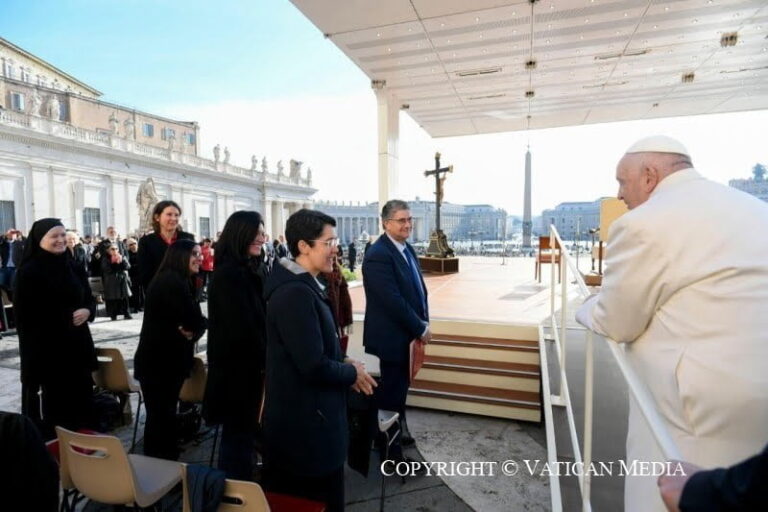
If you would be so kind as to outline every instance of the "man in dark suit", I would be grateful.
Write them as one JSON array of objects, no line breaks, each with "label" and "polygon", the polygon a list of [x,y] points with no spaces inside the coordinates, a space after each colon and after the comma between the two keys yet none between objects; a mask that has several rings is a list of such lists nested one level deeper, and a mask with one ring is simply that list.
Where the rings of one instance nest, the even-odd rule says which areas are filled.
[{"label": "man in dark suit", "polygon": [[[364,257],[363,268],[363,279],[366,298],[366,308],[363,341],[366,351],[380,358],[381,381],[376,392],[378,409],[400,412],[401,419],[405,421],[405,403],[410,382],[410,342],[418,338],[427,343],[431,337],[426,285],[423,281],[414,249],[407,241],[413,226],[409,204],[400,200],[390,200],[382,208],[381,217],[385,233],[369,248]],[[402,459],[402,449],[397,441],[390,450],[393,459]],[[411,436],[403,436],[403,444],[413,444]]]},{"label": "man in dark suit", "polygon": [[357,254],[357,250],[354,241],[349,243],[348,250],[348,254],[349,268],[352,272],[355,270]]},{"label": "man in dark suit", "polygon": [[24,243],[19,238],[19,231],[12,228],[7,231],[5,235],[0,241],[0,286],[7,291],[10,296],[16,269],[22,258]]}]

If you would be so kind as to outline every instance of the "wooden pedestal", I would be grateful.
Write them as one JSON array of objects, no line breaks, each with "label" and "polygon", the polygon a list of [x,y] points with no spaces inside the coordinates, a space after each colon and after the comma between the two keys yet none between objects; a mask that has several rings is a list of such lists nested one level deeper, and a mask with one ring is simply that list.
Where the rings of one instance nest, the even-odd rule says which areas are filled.
[{"label": "wooden pedestal", "polygon": [[421,269],[425,272],[445,274],[448,273],[455,273],[459,272],[459,258],[448,258],[426,257],[420,256],[419,261]]}]

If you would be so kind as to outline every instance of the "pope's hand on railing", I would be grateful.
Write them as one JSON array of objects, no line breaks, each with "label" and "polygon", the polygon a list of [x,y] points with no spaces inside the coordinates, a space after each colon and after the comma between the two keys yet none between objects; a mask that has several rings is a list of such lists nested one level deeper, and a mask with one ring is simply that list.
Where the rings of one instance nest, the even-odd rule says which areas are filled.
[{"label": "pope's hand on railing", "polygon": [[577,322],[590,330],[594,330],[592,324],[592,309],[594,308],[598,295],[596,294],[586,298],[582,304],[576,311],[575,317]]}]

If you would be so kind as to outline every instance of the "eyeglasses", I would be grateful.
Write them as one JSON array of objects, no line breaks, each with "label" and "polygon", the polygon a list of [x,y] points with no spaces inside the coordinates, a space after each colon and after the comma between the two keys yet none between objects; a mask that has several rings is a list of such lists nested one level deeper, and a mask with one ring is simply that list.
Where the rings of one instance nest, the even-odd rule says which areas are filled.
[{"label": "eyeglasses", "polygon": [[391,218],[386,220],[396,222],[402,226],[406,224],[406,223],[411,224],[413,223],[413,217],[409,217],[405,218],[395,219]]},{"label": "eyeglasses", "polygon": [[312,240],[312,242],[318,242],[323,244],[328,248],[333,248],[338,247],[339,243],[339,239],[337,238],[331,238],[326,240],[322,240],[316,239],[317,240]]}]

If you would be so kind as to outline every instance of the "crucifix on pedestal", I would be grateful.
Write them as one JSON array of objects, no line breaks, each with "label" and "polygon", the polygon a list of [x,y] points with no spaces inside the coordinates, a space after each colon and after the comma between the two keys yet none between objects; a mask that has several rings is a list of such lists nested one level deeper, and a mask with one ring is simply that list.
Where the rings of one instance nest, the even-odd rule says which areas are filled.
[{"label": "crucifix on pedestal", "polygon": [[435,176],[435,193],[436,217],[435,230],[431,233],[429,246],[426,252],[427,256],[442,258],[452,257],[454,253],[452,249],[448,246],[447,239],[441,228],[441,222],[440,213],[443,197],[443,185],[446,178],[446,174],[453,171],[453,166],[449,166],[444,168],[440,168],[440,152],[435,153],[435,169],[425,171],[424,176]]}]

